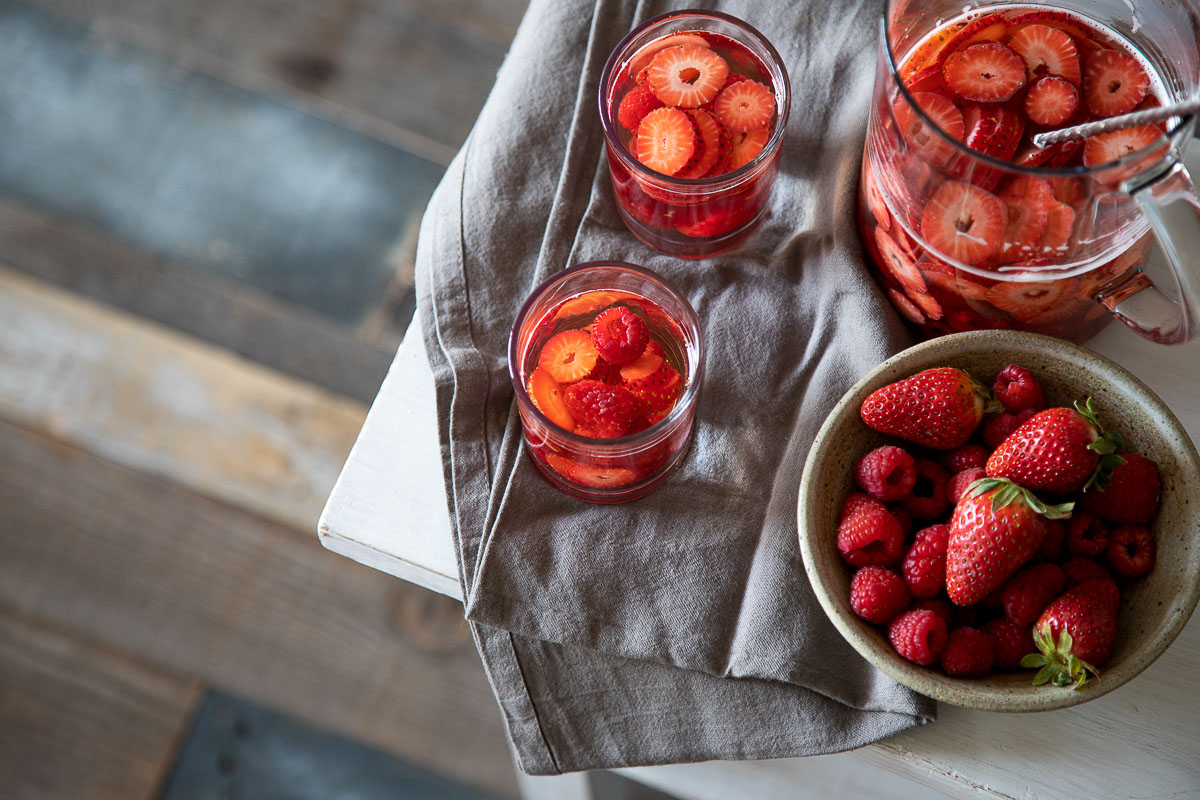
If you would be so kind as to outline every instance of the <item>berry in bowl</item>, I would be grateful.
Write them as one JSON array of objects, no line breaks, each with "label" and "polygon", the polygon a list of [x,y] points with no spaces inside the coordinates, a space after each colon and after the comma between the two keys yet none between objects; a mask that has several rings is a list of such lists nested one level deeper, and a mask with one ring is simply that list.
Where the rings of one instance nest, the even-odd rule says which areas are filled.
[{"label": "berry in bowl", "polygon": [[535,289],[516,318],[509,342],[508,362],[528,452],[541,474],[556,488],[578,498],[601,503],[623,502],[641,497],[660,485],[681,462],[690,440],[703,361],[703,346],[698,318],[688,302],[669,282],[649,270],[622,262],[588,262],[560,272]]},{"label": "berry in bowl", "polygon": [[809,453],[800,489],[798,519],[806,573],[828,617],[859,653],[897,681],[938,700],[983,710],[1028,711],[1068,707],[1113,690],[1148,666],[1181,631],[1200,597],[1200,556],[1192,541],[1200,524],[1200,508],[1189,500],[1200,490],[1200,458],[1180,424],[1154,393],[1121,367],[1083,348],[1041,335],[1016,332],[972,332],[943,337],[911,348],[881,364],[847,393],[829,416]]}]

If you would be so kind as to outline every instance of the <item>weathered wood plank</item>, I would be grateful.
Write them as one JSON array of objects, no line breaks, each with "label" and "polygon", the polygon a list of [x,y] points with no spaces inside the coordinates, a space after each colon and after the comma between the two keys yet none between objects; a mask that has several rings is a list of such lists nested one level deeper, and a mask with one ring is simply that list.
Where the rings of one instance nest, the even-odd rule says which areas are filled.
[{"label": "weathered wood plank", "polygon": [[516,794],[513,770],[500,717],[457,603],[354,564],[322,549],[316,539],[200,496],[166,480],[142,474],[7,423],[0,423],[0,509],[0,603],[111,643],[135,655],[293,715],[312,724],[363,740],[446,776],[511,797]]},{"label": "weathered wood plank", "polygon": [[374,398],[405,327],[394,319],[381,319],[361,341],[352,329],[305,308],[283,303],[241,282],[158,257],[102,233],[78,221],[56,216],[11,199],[0,198],[0,263],[215,344],[258,363],[367,404]]},{"label": "weathered wood plank", "polygon": [[494,81],[527,0],[309,0],[207,0],[203,3],[165,2],[158,0],[36,0],[37,4],[88,22],[100,39],[132,42],[182,65],[258,91],[294,97],[334,119],[444,165],[465,138]]},{"label": "weathered wood plank", "polygon": [[176,480],[200,492],[303,530],[311,530],[366,412],[361,405],[276,373],[172,331],[123,315],[0,266],[0,417],[70,441],[120,463]]},{"label": "weathered wood plank", "polygon": [[200,693],[197,681],[153,667],[92,641],[45,627],[41,621],[0,605],[0,795],[9,800],[45,800],[56,797],[77,800],[152,800],[158,796]]}]

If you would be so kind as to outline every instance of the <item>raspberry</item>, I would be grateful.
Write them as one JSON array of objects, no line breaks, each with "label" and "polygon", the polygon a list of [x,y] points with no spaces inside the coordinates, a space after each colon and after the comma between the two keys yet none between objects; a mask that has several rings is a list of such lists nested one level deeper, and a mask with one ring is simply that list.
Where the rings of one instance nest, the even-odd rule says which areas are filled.
[{"label": "raspberry", "polygon": [[644,85],[636,85],[620,102],[618,110],[618,122],[628,130],[633,131],[647,114],[664,105],[662,101],[655,97],[649,87]]},{"label": "raspberry", "polygon": [[631,363],[644,353],[649,341],[649,330],[645,320],[627,308],[615,307],[608,309],[597,316],[592,323],[591,338],[593,346],[600,356],[610,363],[619,366]]},{"label": "raspberry", "polygon": [[883,446],[869,452],[858,461],[854,469],[855,479],[859,486],[872,496],[884,502],[894,502],[902,500],[909,496],[916,481],[916,475],[913,457],[901,448],[893,446]]},{"label": "raspberry", "polygon": [[1080,584],[1094,580],[1106,580],[1110,582],[1115,582],[1110,574],[1102,565],[1090,558],[1078,556],[1070,559],[1063,563],[1062,568],[1066,581],[1066,588],[1070,588]]},{"label": "raspberry", "polygon": [[945,589],[946,556],[950,532],[949,525],[934,525],[919,531],[905,556],[901,566],[902,575],[909,591],[915,598],[933,598]]},{"label": "raspberry", "polygon": [[859,617],[874,624],[885,625],[907,608],[910,598],[903,579],[893,571],[879,566],[865,566],[857,571],[851,580],[850,599],[851,607]]},{"label": "raspberry", "polygon": [[941,462],[951,474],[956,474],[964,470],[974,468],[984,469],[989,454],[987,450],[979,444],[969,443],[941,455]]},{"label": "raspberry", "polygon": [[947,498],[951,504],[956,504],[972,483],[981,478],[985,477],[985,470],[978,467],[973,467],[954,474],[947,484],[946,492]]},{"label": "raspberry", "polygon": [[943,620],[948,630],[953,621],[953,612],[950,605],[946,600],[939,598],[927,598],[915,600],[911,605],[910,610],[917,610],[922,609],[931,610]]},{"label": "raspberry", "polygon": [[903,533],[905,537],[912,533],[914,526],[914,522],[911,515],[901,506],[891,506],[889,511],[900,525]]},{"label": "raspberry", "polygon": [[999,670],[1014,670],[1020,668],[1020,661],[1027,654],[1033,651],[1032,630],[1030,626],[1022,626],[1006,618],[992,620],[983,626],[982,630],[992,641],[994,656],[994,667]]},{"label": "raspberry", "polygon": [[1147,573],[1153,568],[1156,557],[1156,543],[1153,533],[1145,526],[1121,526],[1112,531],[1109,545],[1106,552],[1108,564],[1112,571],[1122,578],[1138,578]]},{"label": "raspberry", "polygon": [[917,478],[910,497],[904,501],[904,508],[914,517],[920,519],[933,519],[941,515],[946,509],[948,503],[946,492],[949,475],[941,465],[929,459],[917,459],[914,464]]},{"label": "raspberry", "polygon": [[620,385],[622,381],[619,368],[615,365],[598,356],[595,365],[591,371],[586,377],[591,380],[595,380],[612,385]]},{"label": "raspberry", "polygon": [[995,659],[993,645],[990,637],[981,631],[971,627],[960,627],[950,631],[940,657],[941,666],[948,676],[955,677],[980,678],[990,673]]},{"label": "raspberry", "polygon": [[1026,410],[1039,411],[1047,407],[1043,390],[1040,384],[1028,370],[1018,365],[1010,364],[1002,369],[994,381],[993,388],[995,396],[1009,413],[1016,414]]},{"label": "raspberry", "polygon": [[1062,520],[1045,520],[1046,533],[1041,546],[1032,559],[1038,561],[1057,561],[1063,551],[1066,526]]},{"label": "raspberry", "polygon": [[1092,558],[1098,557],[1107,550],[1109,542],[1109,531],[1103,521],[1088,512],[1079,512],[1066,521],[1066,531],[1065,542],[1067,550],[1071,555],[1084,556]]},{"label": "raspberry", "polygon": [[844,501],[839,517],[839,522],[846,520],[849,517],[856,515],[864,510],[875,508],[878,501],[866,494],[859,492],[848,495]]},{"label": "raspberry", "polygon": [[627,390],[618,386],[611,386],[595,380],[583,380],[566,387],[564,394],[567,407],[574,418],[601,438],[618,437],[626,433],[639,413],[640,407],[637,398]]},{"label": "raspberry", "polygon": [[1032,625],[1049,603],[1061,594],[1065,586],[1065,576],[1061,568],[1054,564],[1042,563],[1028,567],[1017,572],[1002,588],[1002,600],[1006,617],[1019,625]]},{"label": "raspberry", "polygon": [[894,619],[889,625],[888,636],[890,643],[902,657],[921,665],[928,665],[936,661],[946,644],[948,634],[945,621],[933,611],[924,609],[906,611]]},{"label": "raspberry", "polygon": [[1144,525],[1152,519],[1158,508],[1161,484],[1155,463],[1135,454],[1122,453],[1125,463],[1114,467],[1108,487],[1102,491],[1093,489],[1084,493],[1078,506],[1112,523]]},{"label": "raspberry", "polygon": [[997,447],[1014,431],[1035,414],[1031,409],[1015,414],[1004,412],[985,421],[982,426],[982,435],[987,446],[993,450]]},{"label": "raspberry", "polygon": [[882,503],[863,494],[855,503],[857,507],[852,514],[844,514],[837,533],[837,546],[844,559],[853,566],[886,565],[893,563],[899,558],[903,545],[903,534],[898,523]]}]

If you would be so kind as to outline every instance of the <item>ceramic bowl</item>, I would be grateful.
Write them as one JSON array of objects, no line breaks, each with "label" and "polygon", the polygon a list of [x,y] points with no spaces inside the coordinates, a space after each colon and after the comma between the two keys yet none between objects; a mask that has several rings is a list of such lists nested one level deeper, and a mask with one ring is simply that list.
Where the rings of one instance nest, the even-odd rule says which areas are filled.
[{"label": "ceramic bowl", "polygon": [[[937,700],[975,709],[1012,712],[1056,709],[1082,703],[1117,688],[1151,664],[1181,632],[1200,597],[1200,501],[1200,457],[1177,418],[1146,385],[1115,363],[1087,349],[1042,335],[1005,331],[983,331],[944,336],[910,348],[882,363],[847,392],[825,421],[808,456],[800,488],[798,506],[799,537],[807,575],[822,606],[838,630],[861,655],[896,681]],[[843,499],[853,489],[852,467],[858,457],[890,440],[867,427],[858,415],[862,402],[874,390],[928,368],[947,366],[961,367],[989,386],[996,373],[1007,363],[1023,364],[1041,381],[1051,407],[1092,396],[1102,424],[1123,434],[1130,450],[1154,460],[1159,468],[1162,482],[1161,507],[1152,525],[1157,537],[1157,563],[1152,572],[1123,590],[1117,644],[1110,659],[1100,669],[1101,677],[1080,690],[1050,686],[1032,687],[1033,670],[996,674],[984,679],[957,679],[903,659],[890,647],[884,630],[858,619],[848,603],[852,569],[843,562],[835,546],[837,521]]]}]

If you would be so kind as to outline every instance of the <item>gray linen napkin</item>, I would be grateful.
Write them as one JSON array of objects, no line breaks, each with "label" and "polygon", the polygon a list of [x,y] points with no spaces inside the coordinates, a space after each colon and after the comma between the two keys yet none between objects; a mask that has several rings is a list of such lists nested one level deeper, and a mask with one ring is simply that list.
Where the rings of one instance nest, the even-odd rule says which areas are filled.
[{"label": "gray linen napkin", "polygon": [[[530,774],[713,759],[748,759],[824,753],[853,748],[934,718],[934,704],[876,672],[849,647],[825,618],[805,578],[796,538],[796,496],[804,457],[826,413],[859,375],[910,342],[898,320],[868,278],[854,227],[856,180],[873,77],[879,7],[851,0],[797,4],[715,3],[765,32],[782,54],[791,77],[794,99],[770,216],[748,244],[725,256],[692,262],[661,255],[638,242],[617,218],[594,100],[601,70],[612,48],[637,22],[671,9],[667,3],[612,0],[533,0],[475,128],[435,194],[423,221],[418,250],[419,306],[437,390],[443,460],[468,617],[522,768]],[[620,506],[594,506],[560,494],[541,479],[524,453],[505,358],[507,336],[520,305],[539,281],[567,266],[593,259],[623,259],[660,272],[681,288],[700,316],[708,350],[692,448],[683,466],[655,494]]]}]

